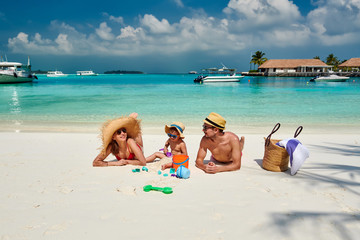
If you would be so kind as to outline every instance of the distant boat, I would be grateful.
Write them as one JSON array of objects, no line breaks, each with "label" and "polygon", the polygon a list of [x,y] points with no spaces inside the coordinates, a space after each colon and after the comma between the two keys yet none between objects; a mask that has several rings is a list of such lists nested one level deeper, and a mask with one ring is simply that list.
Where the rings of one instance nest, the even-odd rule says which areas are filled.
[{"label": "distant boat", "polygon": [[332,74],[328,76],[317,76],[311,79],[310,81],[313,82],[343,82],[349,79],[349,77],[344,76],[340,76],[333,74]]},{"label": "distant boat", "polygon": [[197,72],[195,71],[189,71],[189,74],[197,74]]},{"label": "distant boat", "polygon": [[87,71],[78,71],[75,73],[79,76],[98,76],[98,74],[93,72],[94,71],[91,70]]},{"label": "distant boat", "polygon": [[68,75],[66,74],[65,74],[60,71],[48,71],[47,76],[48,77],[64,77]]},{"label": "distant boat", "polygon": [[214,68],[202,69],[202,74],[198,76],[198,77],[194,79],[194,82],[199,83],[205,83],[226,82],[239,82],[241,78],[245,77],[244,76],[238,75],[236,75],[236,69],[230,69],[223,65],[223,67],[219,69],[218,68]]},{"label": "distant boat", "polygon": [[34,78],[37,79],[37,77],[31,73],[31,69],[30,60],[28,57],[28,64],[26,65],[16,62],[1,61],[0,64],[0,84],[3,83],[17,83],[32,82]]}]

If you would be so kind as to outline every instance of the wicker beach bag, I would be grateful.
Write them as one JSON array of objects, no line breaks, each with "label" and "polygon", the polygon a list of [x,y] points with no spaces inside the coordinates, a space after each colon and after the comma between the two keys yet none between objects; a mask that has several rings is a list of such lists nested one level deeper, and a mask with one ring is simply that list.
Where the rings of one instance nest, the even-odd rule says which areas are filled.
[{"label": "wicker beach bag", "polygon": [[[280,123],[277,123],[270,134],[269,134],[267,138],[263,138],[265,139],[265,148],[263,160],[262,164],[263,168],[270,171],[279,172],[286,171],[288,168],[289,160],[289,156],[285,148],[277,146],[276,143],[277,143],[282,140],[271,139],[272,134],[274,134],[280,127]],[[299,126],[295,132],[294,137],[295,138],[300,134],[303,128],[302,126]]]}]

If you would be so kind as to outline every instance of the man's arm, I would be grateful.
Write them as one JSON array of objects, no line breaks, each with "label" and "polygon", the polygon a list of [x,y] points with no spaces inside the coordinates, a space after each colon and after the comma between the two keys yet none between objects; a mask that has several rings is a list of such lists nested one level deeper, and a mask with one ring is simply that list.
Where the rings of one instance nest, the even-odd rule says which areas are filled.
[{"label": "man's arm", "polygon": [[206,156],[207,151],[207,147],[205,145],[204,138],[201,139],[203,140],[201,140],[197,156],[195,164],[195,166],[204,171],[205,171],[206,167],[206,166],[203,162]]}]

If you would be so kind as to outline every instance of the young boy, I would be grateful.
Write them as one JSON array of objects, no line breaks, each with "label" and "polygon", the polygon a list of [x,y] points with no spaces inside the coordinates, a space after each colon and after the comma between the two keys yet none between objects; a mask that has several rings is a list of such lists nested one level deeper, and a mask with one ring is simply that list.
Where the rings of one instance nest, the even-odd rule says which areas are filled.
[{"label": "young boy", "polygon": [[[161,158],[159,159],[165,158],[168,152],[168,147],[170,146],[172,156],[173,155],[188,155],[185,142],[183,140],[184,137],[183,132],[185,130],[185,126],[180,122],[174,122],[170,125],[171,126],[165,125],[165,131],[169,137],[169,139],[165,142],[165,146],[163,152],[156,152],[146,158],[146,162],[152,162],[157,158]],[[171,162],[161,166],[162,170],[173,167],[172,166],[172,162]]]}]

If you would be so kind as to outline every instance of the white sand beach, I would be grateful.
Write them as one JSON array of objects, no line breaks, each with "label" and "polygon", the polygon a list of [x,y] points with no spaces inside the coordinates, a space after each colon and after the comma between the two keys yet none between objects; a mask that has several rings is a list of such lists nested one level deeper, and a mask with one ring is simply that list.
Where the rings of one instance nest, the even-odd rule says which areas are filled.
[{"label": "white sand beach", "polygon": [[[1,146],[0,157],[1,194],[0,203],[0,239],[146,239],[299,239],[303,240],[308,239],[358,239],[360,235],[360,138],[359,133],[308,133],[305,128],[298,138],[310,150],[310,157],[295,176],[291,176],[288,171],[279,173],[266,171],[260,167],[264,151],[264,138],[269,132],[245,134],[246,141],[243,153],[242,166],[240,171],[221,173],[213,175],[206,174],[195,167],[194,163],[201,136],[197,132],[194,136],[188,132],[185,139],[190,157],[191,178],[187,179],[159,176],[160,162],[148,164],[149,172],[132,173],[133,166],[94,168],[91,163],[98,152],[97,148],[101,145],[100,140],[95,133],[7,132],[0,132],[0,141]],[[145,128],[144,143],[146,156],[163,147],[167,136],[146,134]],[[142,187],[149,184],[160,187],[172,187],[174,192],[168,195],[160,192],[143,192]],[[273,138],[291,137],[291,134],[278,133]]]}]

